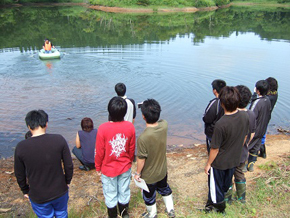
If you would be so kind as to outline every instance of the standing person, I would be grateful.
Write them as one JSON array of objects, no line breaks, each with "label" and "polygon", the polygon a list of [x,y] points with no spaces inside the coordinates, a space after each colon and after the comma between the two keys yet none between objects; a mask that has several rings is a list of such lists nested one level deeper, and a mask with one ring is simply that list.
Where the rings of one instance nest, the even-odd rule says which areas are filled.
[{"label": "standing person", "polygon": [[210,145],[214,129],[215,123],[223,116],[224,112],[223,108],[221,107],[220,100],[218,99],[221,89],[226,86],[226,82],[223,80],[217,79],[212,82],[213,95],[214,93],[215,98],[211,100],[205,110],[205,112],[203,118],[205,129],[204,131],[206,136],[206,141],[208,153],[209,153],[210,149]]},{"label": "standing person", "polygon": [[[271,115],[272,113],[278,98],[278,93],[277,91],[278,87],[278,83],[276,79],[272,77],[269,77],[265,80],[268,82],[269,88],[267,95],[271,103]],[[266,158],[266,149],[265,145],[266,139],[266,132],[263,137],[262,136],[260,151],[258,156],[264,158]]]},{"label": "standing person", "polygon": [[249,128],[249,118],[246,112],[237,110],[240,100],[240,95],[238,91],[235,87],[230,87],[226,86],[221,91],[219,97],[220,101],[225,113],[223,117],[216,123],[212,139],[209,157],[204,170],[208,177],[208,185],[209,187],[208,200],[205,207],[206,212],[216,211],[222,213],[224,213],[226,206],[224,199],[224,195],[228,190],[232,182],[232,177],[236,166],[239,166],[241,157],[242,150]]},{"label": "standing person", "polygon": [[[246,141],[243,146],[242,153],[239,166],[236,167],[234,173],[234,178],[236,189],[237,196],[237,200],[239,200],[243,203],[245,203],[246,195],[246,180],[244,172],[244,169],[246,166],[245,162],[247,161],[249,152],[248,149],[248,145],[255,133],[256,125],[256,120],[254,112],[246,109],[246,108],[249,103],[252,96],[252,94],[249,88],[245,86],[241,85],[237,85],[239,86],[235,86],[240,94],[241,98],[238,108],[239,111],[246,111],[249,117],[249,133],[248,133]],[[232,186],[231,186],[225,197],[226,202],[227,201],[231,201],[232,191]]]},{"label": "standing person", "polygon": [[46,38],[44,41],[43,48],[45,51],[45,53],[51,53],[51,49],[54,48],[55,48],[50,41]]},{"label": "standing person", "polygon": [[101,178],[103,185],[103,193],[105,197],[105,201],[108,211],[109,218],[117,218],[117,205],[118,203],[119,212],[122,217],[129,218],[128,210],[130,198],[130,190],[131,168],[135,150],[135,129],[133,123],[123,120],[127,110],[127,103],[122,97],[114,97],[109,101],[108,110],[111,121],[104,123],[99,126],[96,143],[95,166],[97,171]]},{"label": "standing person", "polygon": [[30,199],[31,205],[34,211],[38,217],[54,217],[64,218],[68,217],[67,209],[68,197],[68,187],[71,181],[73,174],[73,165],[69,148],[67,142],[61,135],[55,134],[46,134],[48,115],[42,110],[33,110],[28,113],[25,118],[26,124],[32,135],[32,137],[18,143],[15,150],[14,161],[14,168],[17,181],[25,197]]},{"label": "standing person", "polygon": [[92,119],[87,117],[84,117],[81,122],[81,126],[82,130],[78,131],[76,135],[76,145],[73,149],[72,152],[82,164],[83,165],[79,167],[79,169],[87,171],[94,168],[95,163],[94,162],[95,147],[96,141],[97,129],[94,129],[94,125]]},{"label": "standing person", "polygon": [[248,166],[247,167],[248,171],[253,172],[254,170],[254,165],[257,159],[258,153],[260,150],[262,139],[266,132],[267,128],[267,126],[271,117],[271,103],[269,99],[266,95],[268,91],[269,86],[267,81],[265,80],[260,80],[256,83],[255,87],[255,91],[257,95],[257,97],[253,99],[253,98],[250,106],[250,110],[255,112],[256,120],[256,128],[255,135],[248,146],[249,150]]},{"label": "standing person", "polygon": [[142,116],[146,123],[146,128],[142,134],[139,137],[137,141],[137,170],[134,177],[139,182],[140,178],[144,179],[149,189],[150,193],[143,190],[143,198],[145,202],[147,213],[142,214],[142,217],[151,218],[157,217],[156,196],[156,191],[162,195],[169,217],[175,217],[172,194],[172,191],[167,182],[167,161],[166,157],[167,135],[168,123],[164,120],[159,120],[161,108],[158,102],[153,99],[147,99],[141,106]]},{"label": "standing person", "polygon": [[117,83],[115,86],[115,91],[117,94],[117,96],[121,97],[126,100],[127,106],[127,110],[126,114],[124,118],[125,121],[129,121],[133,123],[133,125],[135,120],[136,114],[136,110],[135,101],[133,99],[129,98],[127,98],[126,94],[125,96],[126,92],[126,87],[124,83]]}]

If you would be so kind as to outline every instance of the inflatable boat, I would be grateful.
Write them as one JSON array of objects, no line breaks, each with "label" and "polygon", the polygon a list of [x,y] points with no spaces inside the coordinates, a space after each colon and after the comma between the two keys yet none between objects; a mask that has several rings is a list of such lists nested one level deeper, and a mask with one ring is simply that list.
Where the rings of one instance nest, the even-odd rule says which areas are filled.
[{"label": "inflatable boat", "polygon": [[43,49],[42,48],[39,52],[39,58],[42,59],[56,59],[60,58],[60,52],[56,49],[52,48],[51,51],[51,53],[45,53],[45,50]]}]

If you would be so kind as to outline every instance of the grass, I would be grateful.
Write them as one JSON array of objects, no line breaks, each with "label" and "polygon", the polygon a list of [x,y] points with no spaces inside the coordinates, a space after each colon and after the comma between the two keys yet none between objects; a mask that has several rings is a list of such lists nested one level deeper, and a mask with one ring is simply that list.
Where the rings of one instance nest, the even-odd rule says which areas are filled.
[{"label": "grass", "polygon": [[258,7],[265,6],[274,6],[276,5],[277,7],[282,6],[290,6],[290,0],[255,0],[245,1],[239,0],[235,0],[231,3],[236,6],[238,5],[245,6],[252,6],[250,7],[256,6],[260,6]]},{"label": "grass", "polygon": [[[290,156],[286,157],[283,157],[283,161],[278,163],[273,161],[269,161],[264,164],[256,165],[261,170],[257,175],[257,176],[247,181],[247,188],[246,201],[245,205],[235,200],[231,205],[227,205],[226,212],[226,217],[240,218],[249,217],[273,217],[277,218],[282,217],[289,217],[290,211],[289,205],[290,199],[290,180],[289,176],[290,172]],[[196,190],[196,192],[188,193],[188,196],[182,196],[178,191],[177,187],[171,187],[173,191],[175,208],[177,217],[181,218],[182,217],[191,218],[195,217],[200,218],[215,218],[224,217],[224,215],[215,213],[205,214],[197,209],[202,209],[205,202],[206,196],[197,196],[200,190]],[[105,217],[107,213],[106,204],[101,200],[93,200],[86,206],[78,209],[77,205],[69,210],[69,218],[82,218]],[[138,217],[145,211],[145,207],[140,190],[134,188],[131,193],[130,208],[130,213],[131,217]],[[157,198],[158,217],[163,218],[167,217],[164,204],[161,196],[158,193]],[[11,214],[0,214],[1,218],[15,217],[15,214],[9,213]],[[37,218],[31,210],[27,217],[32,218]]]},{"label": "grass", "polygon": [[[247,193],[246,197],[247,201],[245,204],[235,201],[231,205],[227,205],[226,212],[226,217],[275,217],[289,217],[290,211],[289,205],[290,199],[290,180],[289,176],[290,168],[290,157],[286,157],[282,163],[278,163],[270,161],[262,165],[258,165],[262,172],[259,176],[250,181],[247,182]],[[186,217],[190,218],[196,217],[204,218],[202,217],[215,218],[224,217],[224,215],[215,213],[207,214],[199,211],[198,208],[203,208],[203,200],[199,197],[194,196],[197,193],[188,193],[188,197],[180,196],[176,187],[172,187],[174,196],[174,203],[177,217]],[[78,212],[73,209],[70,212],[70,217],[96,217],[96,211],[99,217],[106,216],[106,207],[104,203],[100,202],[96,202],[95,205],[85,208]],[[146,209],[140,192],[135,190],[132,193],[130,207],[130,213],[131,217],[138,217]],[[160,195],[157,195],[158,217],[163,218],[167,217],[166,213],[164,212],[165,208],[163,201]],[[204,199],[207,196],[203,196]]]}]

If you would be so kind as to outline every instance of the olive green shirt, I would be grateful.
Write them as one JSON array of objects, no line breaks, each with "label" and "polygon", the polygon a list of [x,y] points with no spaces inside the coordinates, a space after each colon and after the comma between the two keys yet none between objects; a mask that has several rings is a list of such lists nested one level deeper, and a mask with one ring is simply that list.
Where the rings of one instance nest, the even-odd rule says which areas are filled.
[{"label": "olive green shirt", "polygon": [[140,159],[146,159],[145,164],[141,172],[141,178],[143,178],[147,184],[152,184],[160,181],[166,176],[167,172],[167,161],[166,157],[167,137],[167,130],[168,128],[167,121],[163,120],[158,121],[158,126],[154,127],[147,127],[144,131],[139,137],[137,141],[137,157]]}]

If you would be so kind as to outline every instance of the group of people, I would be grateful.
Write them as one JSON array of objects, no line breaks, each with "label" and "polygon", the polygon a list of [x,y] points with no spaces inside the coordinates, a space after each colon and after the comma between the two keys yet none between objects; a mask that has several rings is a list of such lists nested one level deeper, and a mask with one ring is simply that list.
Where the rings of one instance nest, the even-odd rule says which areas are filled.
[{"label": "group of people", "polygon": [[[127,98],[125,84],[119,83],[114,86],[117,96],[112,98],[108,104],[108,121],[100,125],[98,129],[95,129],[92,119],[86,117],[81,120],[81,130],[76,133],[76,145],[72,151],[81,164],[80,169],[87,171],[94,169],[101,178],[103,186],[103,192],[109,218],[124,217],[129,218],[128,210],[130,199],[130,183],[132,175],[131,169],[133,161],[136,155],[137,168],[132,177],[138,182],[145,181],[149,191],[141,190],[147,211],[141,215],[146,218],[157,218],[156,191],[163,197],[168,217],[175,217],[172,191],[167,181],[167,162],[166,155],[168,123],[160,118],[161,106],[155,99],[148,99],[137,105],[141,110],[146,126],[142,134],[138,137],[136,145],[134,122],[136,115],[136,106],[134,100]],[[215,97],[206,108],[203,118],[205,125],[206,143],[209,156],[204,170],[208,177],[208,184],[209,188],[208,197],[204,211],[208,212],[215,211],[223,213],[226,207],[226,202],[232,201],[232,179],[234,175],[238,200],[245,201],[246,191],[245,171],[254,171],[254,164],[259,156],[266,158],[265,136],[268,123],[271,117],[271,113],[278,97],[277,92],[278,85],[276,80],[271,77],[265,80],[261,80],[256,83],[254,96],[246,86],[226,86],[226,82],[222,80],[213,80],[212,85],[213,93]],[[18,143],[15,150],[15,175],[20,188],[26,198],[30,198],[31,206],[38,217],[68,217],[67,206],[69,195],[69,185],[73,176],[73,164],[70,151],[66,141],[61,135],[45,133],[48,126],[48,115],[42,110],[33,110],[27,114],[25,120],[29,131],[26,135],[24,140]],[[250,108],[246,109],[250,102]]]},{"label": "group of people", "polygon": [[[205,212],[217,211],[223,214],[226,207],[226,202],[232,202],[233,186],[233,175],[236,188],[236,199],[245,202],[246,196],[246,184],[245,171],[253,172],[255,163],[258,156],[266,159],[266,149],[265,142],[267,127],[271,118],[271,114],[278,98],[278,84],[275,78],[270,77],[265,80],[260,80],[256,82],[253,96],[248,87],[241,85],[234,87],[226,86],[226,82],[220,79],[212,81],[212,87],[215,98],[211,100],[205,110],[203,118],[205,125],[205,131],[207,148],[209,156],[204,170],[208,177],[208,188],[209,186],[208,199],[205,206]],[[250,102],[250,108],[246,108]]]},{"label": "group of people", "polygon": [[[137,169],[133,176],[137,182],[145,181],[150,192],[142,190],[144,202],[147,210],[141,217],[153,218],[157,217],[156,191],[162,195],[169,217],[175,217],[173,201],[171,188],[167,182],[167,162],[166,158],[167,136],[167,121],[160,119],[161,107],[155,99],[147,99],[139,105],[146,127],[143,133],[138,137],[136,146],[135,129],[133,124],[136,116],[136,108],[134,100],[125,97],[126,87],[123,83],[119,83],[114,87],[118,96],[112,98],[108,104],[108,121],[100,125],[98,129],[94,129],[93,121],[87,117],[81,121],[82,130],[77,132],[76,139],[76,145],[72,151],[81,163],[80,169],[88,171],[95,168],[97,174],[101,177],[108,217],[115,218],[119,216],[129,218],[128,210],[130,199],[130,185],[132,174],[131,169],[132,163],[136,155]],[[32,207],[38,217],[68,217],[67,207],[69,187],[73,174],[73,163],[67,142],[61,135],[45,133],[48,126],[48,115],[42,110],[33,110],[27,114],[25,120],[29,131],[26,135],[26,139],[18,143],[15,150],[14,161],[15,176],[24,196],[30,200]]]}]

